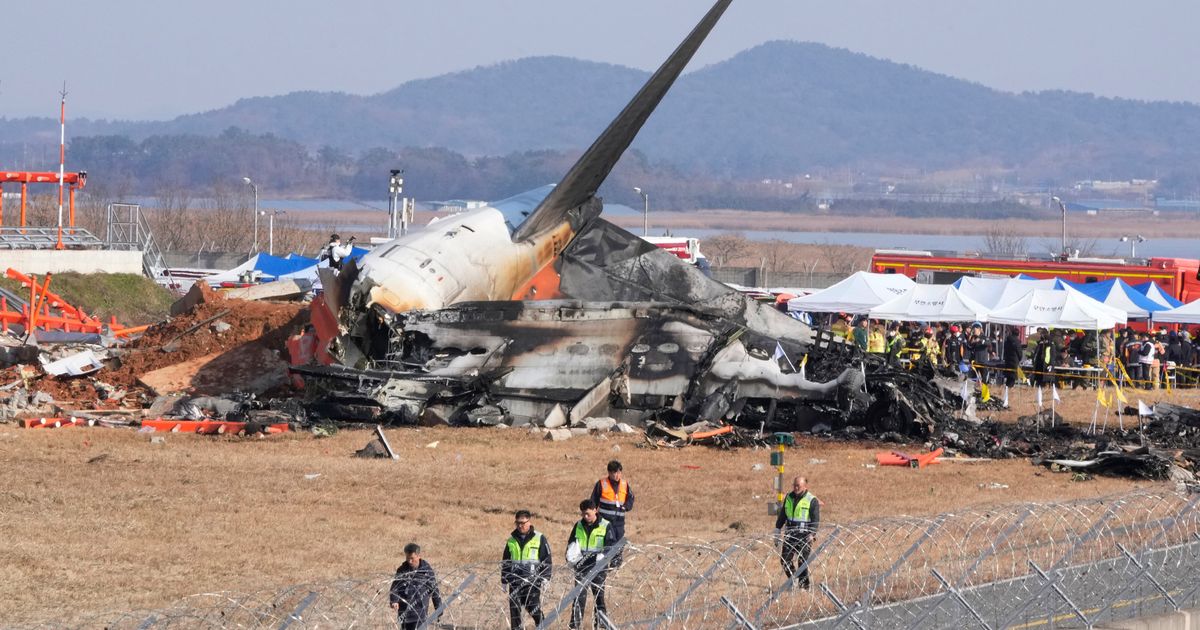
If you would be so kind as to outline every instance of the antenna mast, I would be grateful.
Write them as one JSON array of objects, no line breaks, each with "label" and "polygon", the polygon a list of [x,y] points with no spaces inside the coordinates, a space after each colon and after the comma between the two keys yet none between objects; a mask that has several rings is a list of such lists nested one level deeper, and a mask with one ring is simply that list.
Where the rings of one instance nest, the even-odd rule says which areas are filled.
[{"label": "antenna mast", "polygon": [[58,181],[59,185],[58,198],[58,215],[57,219],[58,241],[56,249],[64,249],[62,238],[63,214],[64,184],[65,176],[65,100],[67,95],[66,86],[66,82],[64,81],[62,90],[60,93],[61,97],[60,108],[60,167]]}]

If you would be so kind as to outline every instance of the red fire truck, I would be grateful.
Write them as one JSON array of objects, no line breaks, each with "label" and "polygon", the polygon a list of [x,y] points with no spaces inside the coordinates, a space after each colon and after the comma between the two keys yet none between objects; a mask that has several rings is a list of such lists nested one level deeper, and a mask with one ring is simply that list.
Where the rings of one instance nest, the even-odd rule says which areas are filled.
[{"label": "red fire truck", "polygon": [[1030,256],[1005,258],[947,252],[907,250],[876,250],[871,263],[871,271],[878,273],[900,273],[920,282],[944,284],[952,282],[962,276],[1013,276],[1021,274],[1036,278],[1059,278],[1080,283],[1096,282],[1119,277],[1130,285],[1153,281],[1167,294],[1186,303],[1200,298],[1200,260],[1175,258],[1123,259],[1087,258],[1038,258]]}]

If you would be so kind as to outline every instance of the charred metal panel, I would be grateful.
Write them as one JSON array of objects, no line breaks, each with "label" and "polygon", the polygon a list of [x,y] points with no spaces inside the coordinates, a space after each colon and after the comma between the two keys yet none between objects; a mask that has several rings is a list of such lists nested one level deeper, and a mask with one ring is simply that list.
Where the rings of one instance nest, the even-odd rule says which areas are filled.
[{"label": "charred metal panel", "polygon": [[776,339],[795,345],[788,352],[806,353],[814,340],[812,328],[779,312],[770,306],[756,302],[731,288],[706,276],[692,265],[604,220],[597,220],[577,235],[560,260],[561,290],[564,295],[581,300],[645,301],[701,306],[705,312],[732,325],[746,327],[769,342],[773,350]]}]

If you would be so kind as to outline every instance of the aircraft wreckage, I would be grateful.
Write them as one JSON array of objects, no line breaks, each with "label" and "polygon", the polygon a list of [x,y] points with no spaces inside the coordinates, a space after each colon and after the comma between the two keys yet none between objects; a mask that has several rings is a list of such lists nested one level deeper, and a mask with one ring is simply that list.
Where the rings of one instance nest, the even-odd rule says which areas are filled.
[{"label": "aircraft wreckage", "polygon": [[838,340],[740,294],[670,254],[599,218],[602,205],[595,193],[731,1],[722,0],[715,5],[560,182],[444,220],[380,246],[338,274],[323,269],[324,296],[314,303],[314,323],[337,366],[296,368],[320,391],[337,399],[374,401],[401,422],[433,417],[452,422],[489,416],[538,423],[558,405],[577,418],[598,410],[615,417],[643,417],[666,408],[689,417],[714,419],[733,414],[750,400],[770,400],[771,409],[787,403],[851,405],[864,389],[864,372],[841,358],[827,382],[811,381],[779,357],[841,357],[852,351]]}]

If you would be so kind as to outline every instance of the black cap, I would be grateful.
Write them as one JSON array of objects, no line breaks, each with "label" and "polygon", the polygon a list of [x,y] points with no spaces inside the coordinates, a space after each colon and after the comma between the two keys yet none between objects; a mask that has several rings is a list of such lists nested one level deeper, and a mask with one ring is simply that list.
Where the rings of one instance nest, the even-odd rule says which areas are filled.
[{"label": "black cap", "polygon": [[330,239],[331,240],[340,240],[340,236],[338,234],[334,233],[335,234],[331,234]]}]

